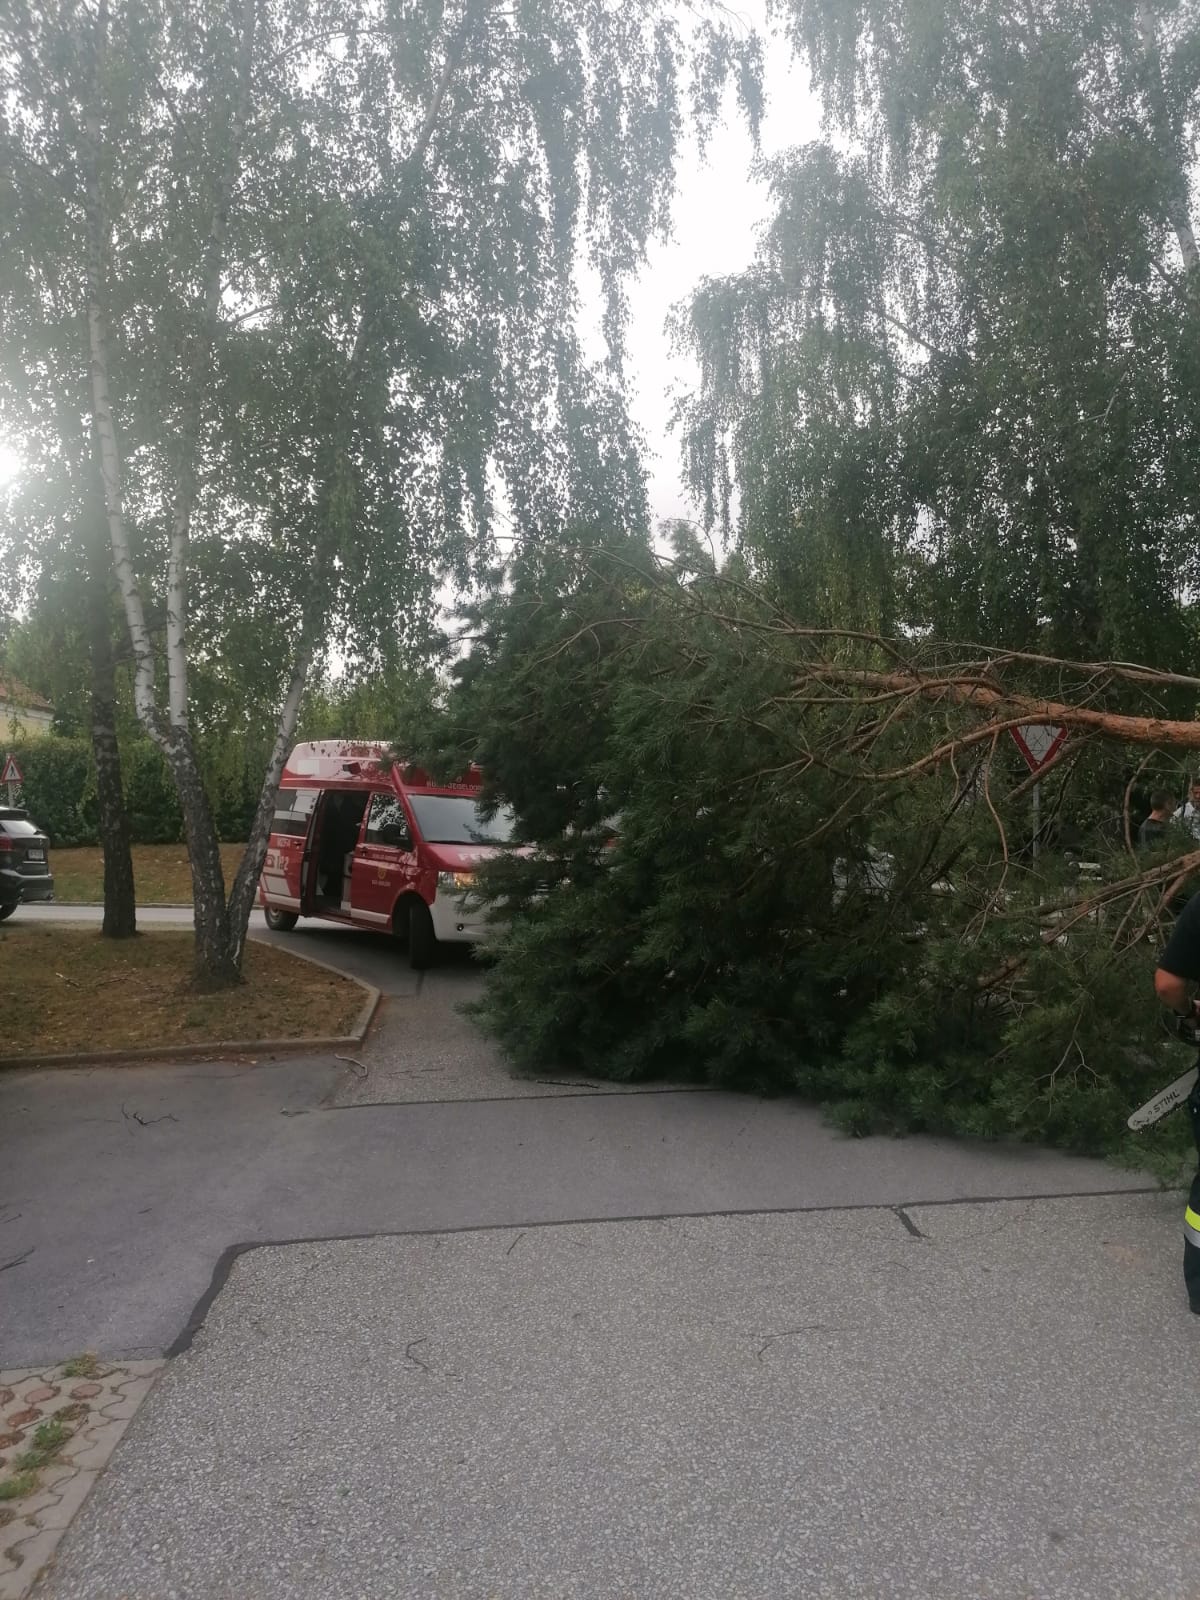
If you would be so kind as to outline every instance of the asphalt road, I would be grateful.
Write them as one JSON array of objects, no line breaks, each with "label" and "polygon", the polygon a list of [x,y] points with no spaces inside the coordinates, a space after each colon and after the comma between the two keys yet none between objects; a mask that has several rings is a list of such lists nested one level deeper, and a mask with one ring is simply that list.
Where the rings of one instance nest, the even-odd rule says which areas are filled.
[{"label": "asphalt road", "polygon": [[1146,1186],[1137,1175],[1031,1149],[973,1148],[948,1141],[845,1141],[833,1137],[807,1107],[714,1094],[588,1095],[335,1107],[328,1104],[346,1068],[326,1058],[288,1062],[16,1072],[0,1077],[3,1176],[0,1181],[0,1365],[19,1366],[95,1348],[111,1355],[151,1356],[174,1344],[228,1247],[254,1241],[554,1223],[569,1220],[919,1204],[972,1198],[1130,1191]]},{"label": "asphalt road", "polygon": [[139,1415],[38,1593],[46,1600],[365,1600],[775,1600],[894,1600],[1194,1600],[1198,1517],[1194,1495],[1195,1337],[1178,1282],[1180,1200],[1136,1174],[1037,1150],[924,1139],[847,1141],[802,1105],[677,1090],[632,1094],[571,1079],[516,1081],[459,1011],[480,980],[465,957],[417,980],[388,939],[304,924],[287,942],[378,983],[386,1002],[361,1057],[10,1073],[0,1078],[0,1365],[25,1365],[91,1348],[113,1356],[181,1352]]},{"label": "asphalt road", "polygon": [[[17,1071],[0,1076],[0,1364],[21,1365],[91,1349],[127,1356],[155,1355],[177,1342],[226,1251],[243,1243],[600,1219],[891,1206],[998,1197],[1124,1192],[1147,1188],[1144,1176],[1045,1151],[931,1139],[848,1140],[832,1133],[813,1110],[796,1103],[678,1090],[634,1094],[575,1080],[531,1083],[514,1078],[458,1009],[481,981],[465,951],[424,976],[409,972],[401,950],[385,936],[304,923],[293,935],[258,935],[344,967],[386,991],[374,1034],[354,1064],[331,1055],[153,1066]],[[61,916],[65,908],[36,908],[40,916]]]}]

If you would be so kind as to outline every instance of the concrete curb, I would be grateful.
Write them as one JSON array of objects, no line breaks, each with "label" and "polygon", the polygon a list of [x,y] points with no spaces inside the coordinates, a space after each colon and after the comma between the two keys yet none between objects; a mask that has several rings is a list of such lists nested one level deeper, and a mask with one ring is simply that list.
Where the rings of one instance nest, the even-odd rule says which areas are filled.
[{"label": "concrete curb", "polygon": [[[137,900],[136,909],[167,909],[185,911],[190,918],[195,910],[192,902],[160,902],[144,900]],[[66,900],[56,897],[50,903],[57,907],[65,909],[71,908],[90,909],[103,908],[104,900],[88,901],[80,901]]]},{"label": "concrete curb", "polygon": [[308,1054],[362,1045],[381,999],[381,991],[337,967],[299,952],[287,951],[293,958],[335,974],[358,986],[366,996],[351,1033],[342,1036],[272,1038],[113,1050],[0,1056],[0,1070],[49,1067],[65,1067],[179,1060],[220,1059],[229,1056],[270,1053]]}]

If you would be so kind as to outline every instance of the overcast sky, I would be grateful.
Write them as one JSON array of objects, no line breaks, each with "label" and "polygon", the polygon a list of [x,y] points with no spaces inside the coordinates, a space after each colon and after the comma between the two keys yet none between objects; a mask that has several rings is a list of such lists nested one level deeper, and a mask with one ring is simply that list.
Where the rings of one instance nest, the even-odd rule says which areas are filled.
[{"label": "overcast sky", "polygon": [[[672,307],[687,296],[702,277],[730,274],[748,266],[754,251],[757,230],[768,214],[766,186],[750,177],[755,155],[749,135],[731,106],[726,125],[713,133],[703,162],[692,144],[686,148],[679,168],[673,238],[650,249],[648,263],[630,296],[632,319],[629,340],[630,409],[646,440],[652,512],[656,518],[689,515],[691,508],[680,480],[678,442],[669,429],[673,392],[692,387],[694,367],[672,355],[664,324]],[[761,153],[766,158],[819,136],[819,113],[808,87],[808,75],[782,40],[768,38],[766,84],[768,100],[761,136]],[[765,0],[746,0],[735,7],[738,15],[765,33]]]},{"label": "overcast sky", "polygon": [[[748,135],[731,105],[726,124],[714,131],[704,160],[690,143],[681,154],[672,239],[652,246],[646,267],[631,291],[628,375],[631,411],[646,440],[652,511],[657,518],[688,515],[690,508],[680,480],[677,442],[668,429],[673,393],[691,386],[693,371],[688,363],[672,357],[664,324],[672,307],[705,276],[723,275],[745,267],[753,255],[756,230],[767,214],[765,186],[750,177],[755,155]],[[761,152],[766,157],[817,136],[819,124],[806,76],[782,41],[767,40],[767,107],[762,131]],[[735,11],[747,24],[765,30],[765,0],[742,0]],[[18,464],[0,438],[0,482],[10,475]],[[597,330],[588,347],[602,352]]]}]

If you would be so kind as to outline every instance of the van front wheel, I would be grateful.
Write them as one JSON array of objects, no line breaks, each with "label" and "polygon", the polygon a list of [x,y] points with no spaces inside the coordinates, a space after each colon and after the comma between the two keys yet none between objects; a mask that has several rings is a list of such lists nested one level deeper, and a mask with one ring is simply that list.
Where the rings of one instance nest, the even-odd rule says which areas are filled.
[{"label": "van front wheel", "polygon": [[415,900],[410,903],[408,911],[408,947],[410,968],[419,971],[426,970],[435,963],[438,946],[429,909],[423,901]]},{"label": "van front wheel", "polygon": [[280,932],[289,932],[295,928],[299,919],[297,914],[290,912],[267,907],[264,912],[266,924],[271,931]]}]

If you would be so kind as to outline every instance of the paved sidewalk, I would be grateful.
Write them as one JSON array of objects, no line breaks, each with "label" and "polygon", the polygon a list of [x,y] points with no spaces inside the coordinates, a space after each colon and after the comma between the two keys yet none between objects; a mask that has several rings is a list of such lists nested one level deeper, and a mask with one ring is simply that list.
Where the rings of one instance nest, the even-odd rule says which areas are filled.
[{"label": "paved sidewalk", "polygon": [[1173,1197],[1117,1197],[918,1208],[905,1221],[887,1210],[577,1226],[259,1249],[241,1258],[193,1350],[172,1364],[68,1538],[38,1600],[716,1600],[1194,1600],[1200,1511],[1195,1492],[1196,1326],[1178,1293],[1178,1207]]},{"label": "paved sidewalk", "polygon": [[[362,1071],[347,1073],[334,1097],[338,1105],[422,1103],[465,1100],[550,1098],[581,1094],[647,1094],[672,1089],[676,1092],[705,1092],[692,1085],[613,1082],[565,1071],[534,1078],[515,1076],[498,1047],[482,1034],[463,1008],[482,993],[482,975],[467,951],[450,951],[444,964],[432,973],[407,974],[407,984],[401,976],[377,1013],[367,1048],[360,1052]],[[329,951],[321,951],[321,959],[330,960]]]}]

